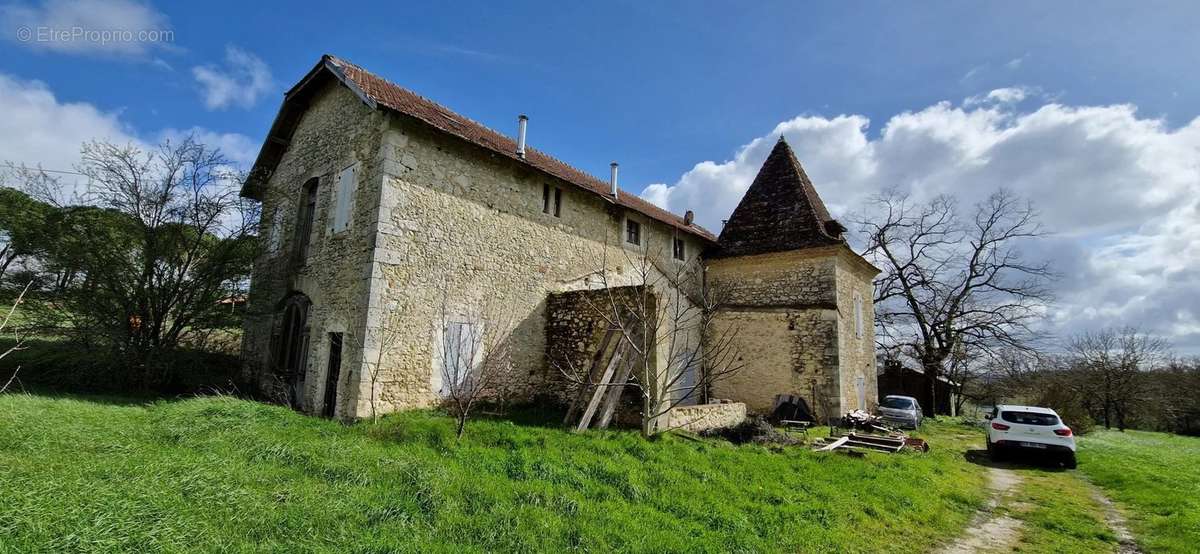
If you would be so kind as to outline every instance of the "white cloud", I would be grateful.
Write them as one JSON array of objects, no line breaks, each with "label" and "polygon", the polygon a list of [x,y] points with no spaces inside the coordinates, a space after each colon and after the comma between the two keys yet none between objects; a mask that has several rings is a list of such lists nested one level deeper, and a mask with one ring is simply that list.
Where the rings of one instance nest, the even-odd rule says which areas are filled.
[{"label": "white cloud", "polygon": [[[0,125],[0,165],[22,165],[60,171],[74,171],[80,160],[80,147],[84,142],[95,139],[145,147],[164,138],[176,138],[190,134],[209,146],[217,147],[237,166],[247,169],[257,152],[257,146],[250,138],[234,133],[218,133],[197,127],[183,131],[170,129],[148,134],[139,133],[121,119],[120,111],[105,111],[85,102],[62,102],[43,82],[23,79],[0,73]],[[57,173],[65,187],[71,187],[71,192],[83,193],[87,187],[86,178],[68,173]]]},{"label": "white cloud", "polygon": [[166,16],[146,4],[132,0],[47,0],[39,6],[27,4],[16,4],[0,7],[0,20],[3,24],[4,37],[33,49],[72,54],[141,58],[156,49],[168,48],[175,38]]},{"label": "white cloud", "polygon": [[989,67],[986,63],[981,65],[973,66],[960,78],[960,82],[964,83],[971,80],[975,77],[979,75],[983,72]]},{"label": "white cloud", "polygon": [[1019,103],[1035,92],[1032,88],[1018,86],[995,89],[990,91],[985,95],[974,95],[964,100],[964,106],[968,107],[991,103],[996,104],[1014,104]]},{"label": "white cloud", "polygon": [[1016,70],[1020,68],[1023,63],[1025,59],[1029,57],[1028,53],[1017,58],[1012,59],[1004,64],[1007,69],[1012,70]]},{"label": "white cloud", "polygon": [[220,133],[198,127],[193,127],[188,129],[167,129],[159,133],[158,140],[168,140],[176,142],[190,136],[196,141],[209,147],[219,149],[226,159],[236,166],[247,169],[253,164],[258,153],[261,143],[239,133]]},{"label": "white cloud", "polygon": [[258,57],[246,51],[231,45],[226,48],[225,64],[223,68],[213,65],[197,66],[192,69],[193,75],[203,88],[204,99],[206,107],[211,110],[223,109],[232,106],[248,108],[254,105],[258,98],[272,87],[273,81],[271,73],[266,63]]},{"label": "white cloud", "polygon": [[1200,354],[1200,240],[1200,153],[1200,117],[1182,128],[1170,129],[1163,120],[1140,117],[1133,105],[1071,106],[1045,101],[1033,111],[1017,111],[1013,103],[1034,98],[1026,88],[997,89],[977,101],[956,105],[946,102],[891,117],[876,137],[869,133],[869,121],[865,116],[796,117],[742,146],[728,162],[701,161],[673,184],[651,184],[642,196],[676,212],[693,209],[699,222],[717,232],[747,187],[779,134],[786,137],[832,211],[845,220],[872,194],[888,187],[899,187],[922,199],[941,193],[954,193],[964,203],[972,203],[1001,186],[1032,199],[1055,235],[1036,246],[1038,254],[1053,259],[1065,278],[1058,284],[1060,301],[1048,319],[1061,331],[1115,324],[1137,324],[1171,337],[1185,350]]},{"label": "white cloud", "polygon": [[103,139],[121,143],[138,141],[130,129],[121,122],[117,112],[104,112],[87,103],[60,102],[46,85],[39,81],[27,81],[0,73],[0,112],[6,115],[0,118],[0,155],[3,163],[34,165],[41,164],[47,169],[70,170],[78,162],[80,145],[86,140]]}]

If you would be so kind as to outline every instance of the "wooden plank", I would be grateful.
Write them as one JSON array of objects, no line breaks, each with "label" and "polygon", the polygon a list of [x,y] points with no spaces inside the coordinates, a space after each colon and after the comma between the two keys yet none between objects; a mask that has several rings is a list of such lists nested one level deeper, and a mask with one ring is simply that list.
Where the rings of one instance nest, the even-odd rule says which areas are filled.
[{"label": "wooden plank", "polygon": [[568,425],[574,420],[582,406],[589,390],[593,387],[596,381],[598,369],[601,365],[613,337],[617,333],[617,329],[609,328],[605,334],[598,349],[593,356],[593,359],[586,376],[586,383],[580,385],[580,389],[577,394],[575,399],[571,404],[564,419],[563,424]]},{"label": "wooden plank", "polygon": [[890,446],[853,440],[848,440],[841,446],[844,448],[858,448],[890,453],[897,452],[899,449]]},{"label": "wooden plank", "polygon": [[615,371],[617,365],[623,357],[624,349],[622,344],[615,349],[611,360],[607,366],[600,380],[597,380],[596,389],[576,428],[576,431],[581,431],[588,428],[600,402],[606,391]]},{"label": "wooden plank", "polygon": [[[595,428],[604,429],[608,427],[620,398],[624,392],[626,387],[622,386],[611,386],[604,400],[603,406],[600,413],[600,417]],[[626,383],[629,379],[633,367],[637,362],[637,356],[627,356],[627,360],[621,365],[621,369],[612,381],[613,385]]]},{"label": "wooden plank", "polygon": [[817,450],[820,451],[831,451],[836,449],[842,446],[849,441],[849,436],[844,436],[839,438],[833,442]]}]

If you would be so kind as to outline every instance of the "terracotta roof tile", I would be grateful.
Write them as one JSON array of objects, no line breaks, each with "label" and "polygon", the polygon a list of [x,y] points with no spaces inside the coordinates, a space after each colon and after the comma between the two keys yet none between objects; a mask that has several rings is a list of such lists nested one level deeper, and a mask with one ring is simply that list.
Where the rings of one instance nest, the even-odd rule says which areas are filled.
[{"label": "terracotta roof tile", "polygon": [[[347,80],[378,105],[415,118],[435,128],[532,167],[612,201],[609,184],[536,149],[527,146],[524,159],[516,155],[516,141],[453,111],[408,89],[390,82],[350,62],[327,54],[322,60],[328,62]],[[698,225],[686,223],[682,217],[660,208],[634,194],[626,192],[618,195],[615,202],[619,205],[712,242],[716,242],[716,236]]]}]

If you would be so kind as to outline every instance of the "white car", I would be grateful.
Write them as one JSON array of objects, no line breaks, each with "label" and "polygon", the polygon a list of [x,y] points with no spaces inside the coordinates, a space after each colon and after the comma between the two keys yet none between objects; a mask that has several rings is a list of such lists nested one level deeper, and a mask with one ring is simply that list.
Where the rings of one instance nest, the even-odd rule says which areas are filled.
[{"label": "white car", "polygon": [[1059,461],[1066,467],[1072,469],[1076,468],[1076,445],[1072,430],[1064,424],[1054,410],[1040,407],[1008,405],[998,405],[985,417],[990,420],[987,429],[987,450],[992,460],[1000,460],[1010,453],[1021,451],[1043,456]]}]

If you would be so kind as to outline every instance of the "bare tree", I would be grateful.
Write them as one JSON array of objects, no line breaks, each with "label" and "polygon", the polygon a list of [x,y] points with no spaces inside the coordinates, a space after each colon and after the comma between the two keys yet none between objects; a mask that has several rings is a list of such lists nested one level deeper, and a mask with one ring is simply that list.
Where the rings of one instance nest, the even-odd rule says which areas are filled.
[{"label": "bare tree", "polygon": [[372,423],[379,423],[378,397],[381,386],[387,383],[384,379],[384,362],[387,352],[402,340],[404,334],[400,325],[401,315],[406,311],[398,306],[392,305],[387,308],[386,313],[378,329],[375,333],[368,332],[366,338],[358,338],[352,333],[347,333],[347,340],[351,341],[364,352],[374,351],[374,359],[365,360],[364,369],[370,388],[368,399],[370,406]]},{"label": "bare tree", "polygon": [[494,301],[483,307],[452,306],[449,284],[443,284],[437,324],[441,327],[433,335],[439,337],[435,348],[440,368],[440,388],[438,392],[456,420],[456,436],[461,438],[473,408],[489,393],[495,392],[492,388],[495,379],[512,370],[510,342],[514,325],[513,310]]},{"label": "bare tree", "polygon": [[1164,340],[1141,332],[1134,328],[1124,328],[1119,330],[1108,329],[1078,335],[1068,340],[1067,349],[1070,363],[1081,388],[1076,392],[1086,404],[1091,404],[1091,409],[1106,428],[1116,427],[1122,431],[1127,427],[1128,417],[1140,403],[1147,401],[1146,395],[1150,390],[1145,372],[1162,366],[1170,358],[1168,345]]},{"label": "bare tree", "polygon": [[79,169],[91,182],[85,205],[62,206],[49,189],[41,192],[43,204],[53,207],[48,241],[38,263],[44,273],[64,276],[51,291],[55,301],[43,304],[42,323],[84,341],[99,343],[130,359],[141,371],[136,380],[149,387],[164,377],[162,364],[150,363],[157,356],[181,345],[203,342],[205,333],[229,323],[230,314],[217,302],[244,292],[255,249],[256,206],[238,197],[240,176],[219,152],[189,138],[177,142],[165,142],[150,150],[100,141],[84,144]]},{"label": "bare tree", "polygon": [[[16,298],[11,308],[0,323],[0,336],[10,329],[10,324],[15,313],[18,307],[23,301],[33,282],[26,285]],[[0,352],[0,361],[13,353],[24,349],[24,337],[18,333],[13,332],[14,338],[14,343],[4,351]],[[0,388],[0,393],[4,393],[11,385],[19,373],[20,367],[18,366]]]},{"label": "bare tree", "polygon": [[1019,248],[1023,242],[1045,236],[1032,206],[1003,189],[976,205],[970,217],[962,217],[953,197],[939,196],[926,203],[917,203],[907,196],[891,190],[875,198],[867,215],[859,219],[859,228],[867,242],[864,256],[883,269],[883,275],[876,281],[875,302],[881,347],[899,350],[918,361],[929,383],[923,403],[928,414],[933,414],[936,382],[957,352],[993,355],[1005,348],[1027,349],[1039,335],[1034,328],[1051,296],[1045,285],[1053,276],[1047,264],[1023,261]]},{"label": "bare tree", "polygon": [[621,272],[610,267],[610,247],[606,239],[593,275],[593,286],[599,293],[597,297],[585,297],[586,308],[612,331],[626,351],[628,374],[616,373],[608,379],[595,375],[591,368],[578,366],[569,359],[551,359],[552,363],[569,382],[588,389],[613,387],[636,390],[641,400],[642,434],[650,436],[666,429],[660,419],[677,406],[693,398],[707,403],[715,382],[735,374],[742,366],[736,347],[737,327],[716,325],[716,315],[724,300],[724,293],[705,282],[703,268],[696,257],[687,262],[662,257],[661,250],[643,246],[633,249],[618,246]]}]

